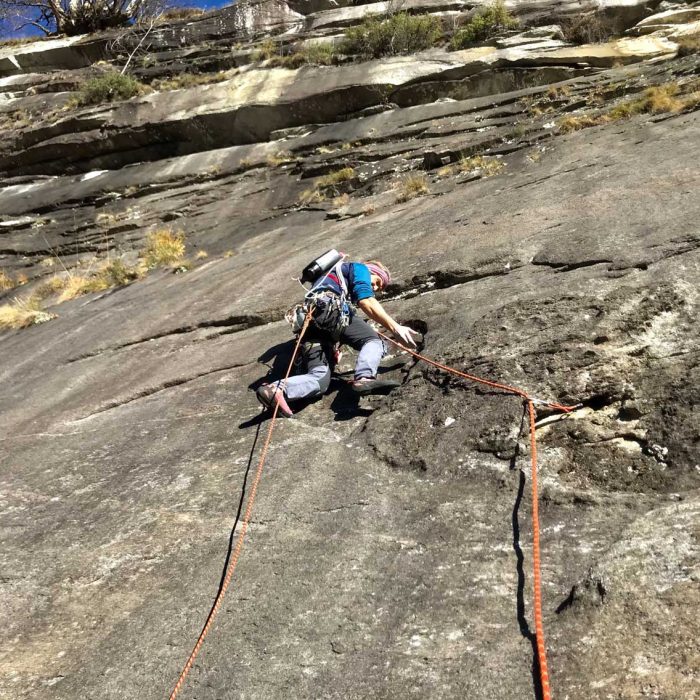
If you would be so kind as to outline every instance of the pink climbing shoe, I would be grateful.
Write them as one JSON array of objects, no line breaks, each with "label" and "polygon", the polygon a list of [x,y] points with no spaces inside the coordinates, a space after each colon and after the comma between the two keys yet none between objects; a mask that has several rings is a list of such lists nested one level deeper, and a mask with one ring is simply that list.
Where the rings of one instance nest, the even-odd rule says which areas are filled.
[{"label": "pink climbing shoe", "polygon": [[259,402],[273,412],[275,405],[278,405],[280,414],[284,417],[289,418],[293,417],[293,412],[286,401],[282,390],[274,385],[270,384],[263,384],[256,392],[256,396]]}]

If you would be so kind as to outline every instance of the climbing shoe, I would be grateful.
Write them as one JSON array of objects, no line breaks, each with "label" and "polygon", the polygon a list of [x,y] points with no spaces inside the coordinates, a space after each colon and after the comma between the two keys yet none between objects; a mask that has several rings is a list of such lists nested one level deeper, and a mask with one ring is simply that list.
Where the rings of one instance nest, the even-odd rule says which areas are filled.
[{"label": "climbing shoe", "polygon": [[256,392],[256,396],[259,402],[264,406],[273,411],[276,404],[280,407],[278,413],[284,417],[290,418],[293,417],[293,412],[286,401],[282,390],[274,385],[270,384],[263,384]]},{"label": "climbing shoe", "polygon": [[394,389],[400,386],[400,382],[393,380],[384,380],[368,377],[364,377],[353,381],[351,385],[353,390],[357,395],[362,396],[370,394],[387,394]]}]

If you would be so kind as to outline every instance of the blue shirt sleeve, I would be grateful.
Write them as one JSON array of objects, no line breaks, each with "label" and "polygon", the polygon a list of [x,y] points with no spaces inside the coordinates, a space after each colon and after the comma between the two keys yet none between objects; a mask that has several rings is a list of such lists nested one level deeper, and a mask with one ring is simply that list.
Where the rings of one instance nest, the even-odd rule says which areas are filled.
[{"label": "blue shirt sleeve", "polygon": [[352,280],[350,292],[351,300],[356,303],[364,299],[374,297],[374,293],[371,286],[371,278],[369,268],[365,265],[361,263],[351,263],[352,267]]}]

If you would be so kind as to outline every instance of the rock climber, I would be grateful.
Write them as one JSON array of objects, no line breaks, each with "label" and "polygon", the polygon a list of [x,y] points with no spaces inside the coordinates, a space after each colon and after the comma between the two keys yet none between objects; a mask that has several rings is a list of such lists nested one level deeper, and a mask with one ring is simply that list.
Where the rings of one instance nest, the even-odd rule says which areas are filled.
[{"label": "rock climber", "polygon": [[[400,384],[395,381],[377,379],[377,372],[381,359],[385,353],[384,343],[373,328],[356,314],[355,304],[371,319],[380,324],[406,345],[415,347],[414,330],[399,323],[391,317],[376,298],[374,294],[385,290],[392,280],[389,270],[379,261],[371,260],[366,262],[340,262],[313,287],[315,313],[304,336],[301,353],[306,373],[262,385],[256,392],[258,400],[265,406],[273,410],[277,403],[282,416],[293,417],[288,401],[320,396],[328,390],[331,377],[331,369],[336,363],[340,345],[346,344],[359,352],[351,387],[358,396],[374,393],[386,393]],[[333,311],[346,315],[340,324]]]}]

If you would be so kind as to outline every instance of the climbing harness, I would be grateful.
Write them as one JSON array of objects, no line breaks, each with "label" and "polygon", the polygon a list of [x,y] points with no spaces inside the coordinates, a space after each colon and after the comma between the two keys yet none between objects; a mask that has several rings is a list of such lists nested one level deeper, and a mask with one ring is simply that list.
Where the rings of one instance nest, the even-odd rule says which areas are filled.
[{"label": "climbing harness", "polygon": [[[342,257],[319,278],[305,294],[304,302],[293,307],[285,314],[285,318],[290,324],[294,333],[298,333],[302,326],[309,309],[313,308],[313,320],[315,327],[328,333],[336,342],[345,328],[349,325],[351,316],[351,306],[348,300],[348,290],[346,281],[342,273],[343,258]],[[341,289],[339,294],[323,286],[328,278]],[[322,258],[332,253],[340,254],[335,251],[329,251]],[[304,279],[303,275],[300,281]]]},{"label": "climbing harness", "polygon": [[[521,389],[477,377],[432,360],[379,332],[381,337],[417,359],[453,375],[519,396],[526,402],[529,415],[531,466],[533,542],[533,602],[538,665],[543,700],[551,700],[542,617],[540,547],[538,504],[536,425],[535,404],[547,406],[561,412],[569,413],[576,408],[531,397]],[[203,628],[170,696],[170,700],[174,700],[180,691],[220,608],[242,550],[243,541],[251,519],[255,498],[270,444],[279,406],[276,402],[266,438],[263,446],[236,545],[228,564],[223,582],[208,615]],[[289,366],[283,381],[288,379],[300,348],[303,337],[314,315],[315,307],[313,301],[306,309]]]}]

